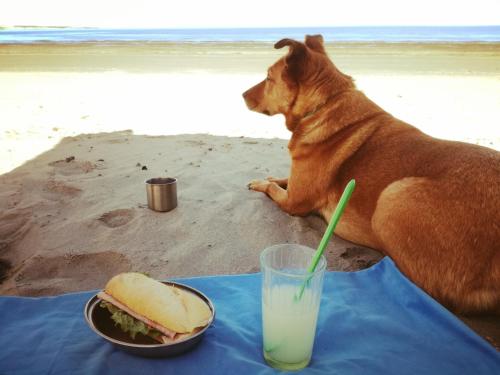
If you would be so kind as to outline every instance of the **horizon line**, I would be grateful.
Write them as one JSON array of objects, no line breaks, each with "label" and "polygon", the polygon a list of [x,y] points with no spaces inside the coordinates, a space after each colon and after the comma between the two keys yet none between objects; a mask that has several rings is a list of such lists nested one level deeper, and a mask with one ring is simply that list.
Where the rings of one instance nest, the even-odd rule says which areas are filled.
[{"label": "horizon line", "polygon": [[0,29],[29,28],[61,29],[68,28],[101,29],[132,29],[155,30],[163,29],[170,30],[214,30],[239,29],[243,30],[248,29],[279,29],[328,28],[341,28],[382,27],[392,27],[396,28],[413,27],[429,28],[436,27],[447,27],[451,28],[462,27],[500,27],[500,24],[496,24],[485,25],[481,24],[467,25],[462,24],[446,25],[434,24],[436,25],[421,25],[417,24],[413,25],[384,25],[380,24],[374,25],[363,25],[347,25],[325,26],[257,26],[233,27],[229,26],[217,27],[213,26],[171,27],[164,26],[152,27],[132,26],[134,27],[120,26],[76,26],[36,25],[0,25]]}]

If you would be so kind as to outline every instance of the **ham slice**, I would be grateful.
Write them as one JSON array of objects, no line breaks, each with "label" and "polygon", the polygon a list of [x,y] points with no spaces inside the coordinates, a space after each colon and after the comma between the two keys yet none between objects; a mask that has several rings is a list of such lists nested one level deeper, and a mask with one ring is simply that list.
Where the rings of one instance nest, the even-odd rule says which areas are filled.
[{"label": "ham slice", "polygon": [[97,296],[101,299],[106,301],[112,304],[118,308],[122,310],[131,316],[141,321],[160,332],[166,336],[166,338],[160,338],[160,342],[167,343],[174,341],[177,333],[168,329],[149,319],[141,315],[136,313],[128,308],[128,307],[117,300],[110,295],[104,292],[99,292]]}]

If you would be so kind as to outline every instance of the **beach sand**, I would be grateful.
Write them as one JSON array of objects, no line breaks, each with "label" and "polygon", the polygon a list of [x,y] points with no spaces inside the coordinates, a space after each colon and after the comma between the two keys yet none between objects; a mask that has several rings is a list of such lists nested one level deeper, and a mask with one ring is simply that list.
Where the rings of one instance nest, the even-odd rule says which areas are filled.
[{"label": "beach sand", "polygon": [[[0,259],[1,294],[39,296],[99,288],[114,274],[131,270],[145,272],[156,278],[258,272],[260,252],[269,245],[285,242],[298,243],[316,248],[327,225],[318,217],[292,217],[279,210],[266,196],[246,189],[251,179],[287,176],[290,164],[287,152],[288,134],[282,116],[266,117],[247,110],[240,94],[265,77],[266,68],[284,53],[265,43],[192,44],[155,43],[0,45]],[[500,116],[500,44],[350,44],[328,45],[328,52],[339,68],[356,79],[357,86],[389,112],[436,137],[466,141],[500,150],[498,123]],[[366,268],[378,261],[383,255],[335,237],[326,250],[329,270],[351,271]],[[178,177],[178,208],[168,213],[156,213],[147,208],[144,180],[159,176]],[[497,318],[466,319],[474,329],[497,345],[500,341],[500,324]]]}]

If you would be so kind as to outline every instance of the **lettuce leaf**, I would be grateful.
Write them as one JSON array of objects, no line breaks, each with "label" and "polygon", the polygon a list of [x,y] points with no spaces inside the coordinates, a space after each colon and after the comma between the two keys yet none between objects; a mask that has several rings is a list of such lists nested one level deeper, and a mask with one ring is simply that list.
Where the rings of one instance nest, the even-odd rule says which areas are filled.
[{"label": "lettuce leaf", "polygon": [[111,319],[115,322],[115,326],[119,326],[122,331],[129,334],[132,339],[134,339],[138,333],[155,338],[161,335],[160,332],[150,327],[143,322],[136,319],[107,301],[101,301],[100,307],[108,309],[111,314]]}]

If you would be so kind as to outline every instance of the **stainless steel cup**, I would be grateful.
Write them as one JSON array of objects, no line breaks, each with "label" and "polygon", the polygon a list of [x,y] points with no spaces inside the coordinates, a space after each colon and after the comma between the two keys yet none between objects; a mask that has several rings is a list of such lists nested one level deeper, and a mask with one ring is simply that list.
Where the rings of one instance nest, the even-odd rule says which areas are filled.
[{"label": "stainless steel cup", "polygon": [[153,210],[163,212],[169,211],[177,207],[177,179],[173,178],[154,178],[146,180],[146,186],[148,207]]}]

